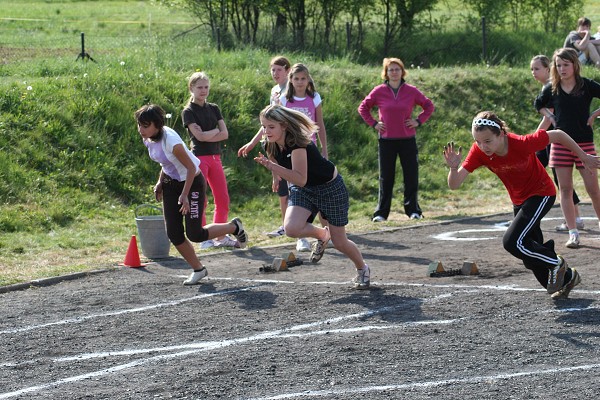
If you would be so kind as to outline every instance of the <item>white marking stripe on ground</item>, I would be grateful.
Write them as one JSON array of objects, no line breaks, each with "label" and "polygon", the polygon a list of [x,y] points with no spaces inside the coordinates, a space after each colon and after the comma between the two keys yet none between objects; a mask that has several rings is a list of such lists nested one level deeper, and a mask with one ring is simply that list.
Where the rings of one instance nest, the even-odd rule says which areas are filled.
[{"label": "white marking stripe on ground", "polygon": [[185,350],[176,353],[164,354],[142,359],[100,370],[18,390],[0,394],[0,399],[5,399],[52,388],[64,384],[76,382],[87,379],[95,378],[122,371],[155,361],[184,357],[192,354],[251,342],[295,337],[318,336],[336,333],[340,334],[374,330],[395,329],[401,329],[413,326],[426,325],[451,324],[461,319],[430,321],[414,321],[401,324],[374,326],[366,326],[350,328],[329,329],[306,332],[294,332],[316,326],[351,319],[356,319],[371,315],[382,313],[396,307],[386,307],[382,308],[307,324],[303,324],[288,328],[264,332],[259,334],[243,338],[206,342],[199,342],[186,345],[151,349],[89,354],[52,360],[53,362],[62,361],[79,361],[83,359],[112,356],[128,356],[143,353],[160,351]]},{"label": "white marking stripe on ground", "polygon": [[355,394],[368,393],[386,391],[398,391],[408,389],[423,389],[440,386],[460,384],[475,384],[485,382],[492,380],[504,380],[541,375],[598,369],[600,368],[600,364],[589,364],[585,365],[549,369],[534,371],[529,371],[480,376],[465,378],[447,379],[435,381],[415,382],[403,384],[361,387],[355,388],[305,391],[294,393],[283,394],[266,397],[257,397],[246,400],[279,400],[297,398],[316,397],[320,397],[336,395]]},{"label": "white marking stripe on ground", "polygon": [[133,313],[142,312],[154,309],[173,306],[198,299],[246,291],[253,289],[252,287],[238,289],[219,291],[212,293],[199,295],[188,298],[150,305],[131,309],[119,310],[103,313],[86,315],[82,316],[43,324],[26,326],[18,328],[8,329],[0,331],[0,334],[10,334],[24,332],[39,329],[50,326],[80,323],[84,321],[92,319]]}]

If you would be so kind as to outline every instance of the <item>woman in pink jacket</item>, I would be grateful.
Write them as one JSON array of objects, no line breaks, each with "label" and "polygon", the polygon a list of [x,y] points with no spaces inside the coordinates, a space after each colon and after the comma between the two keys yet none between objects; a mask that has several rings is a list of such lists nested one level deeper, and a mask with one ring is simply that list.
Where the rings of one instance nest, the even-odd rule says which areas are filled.
[{"label": "woman in pink jacket", "polygon": [[[395,178],[396,158],[400,158],[403,173],[404,185],[404,213],[412,219],[422,219],[422,211],[417,201],[418,187],[418,151],[415,137],[417,128],[427,121],[435,109],[431,100],[424,95],[415,87],[406,83],[404,79],[406,72],[403,62],[397,58],[385,58],[381,75],[384,83],[375,87],[364,99],[358,108],[359,113],[365,122],[378,131],[379,141],[378,149],[379,157],[379,196],[377,208],[373,215],[373,222],[381,222],[386,221],[390,213],[394,182]],[[417,117],[412,117],[416,105],[423,109]],[[378,120],[373,117],[371,111],[375,106],[378,110]]]}]

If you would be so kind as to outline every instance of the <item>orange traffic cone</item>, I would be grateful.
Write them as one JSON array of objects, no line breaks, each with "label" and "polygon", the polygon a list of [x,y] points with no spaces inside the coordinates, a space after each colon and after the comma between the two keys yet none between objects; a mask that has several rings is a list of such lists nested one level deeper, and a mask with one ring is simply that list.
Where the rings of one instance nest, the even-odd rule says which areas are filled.
[{"label": "orange traffic cone", "polygon": [[122,265],[134,268],[142,267],[146,265],[141,264],[140,258],[138,250],[136,236],[132,235],[127,252],[125,258],[124,263],[120,265]]}]

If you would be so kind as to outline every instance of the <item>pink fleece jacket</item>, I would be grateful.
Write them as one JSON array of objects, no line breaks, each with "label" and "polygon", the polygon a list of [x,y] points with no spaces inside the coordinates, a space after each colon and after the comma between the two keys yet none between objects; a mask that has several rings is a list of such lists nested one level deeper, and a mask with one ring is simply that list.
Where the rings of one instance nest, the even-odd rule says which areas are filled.
[{"label": "pink fleece jacket", "polygon": [[405,125],[406,120],[412,118],[412,114],[416,105],[420,106],[422,110],[417,119],[421,125],[426,122],[430,117],[434,110],[434,106],[431,100],[424,95],[415,87],[404,82],[400,86],[397,96],[386,83],[377,86],[367,95],[358,107],[358,111],[365,122],[373,127],[377,122],[371,114],[371,108],[377,107],[380,121],[384,122],[386,129],[379,137],[387,139],[403,139],[415,136],[416,132],[414,128],[410,128]]}]

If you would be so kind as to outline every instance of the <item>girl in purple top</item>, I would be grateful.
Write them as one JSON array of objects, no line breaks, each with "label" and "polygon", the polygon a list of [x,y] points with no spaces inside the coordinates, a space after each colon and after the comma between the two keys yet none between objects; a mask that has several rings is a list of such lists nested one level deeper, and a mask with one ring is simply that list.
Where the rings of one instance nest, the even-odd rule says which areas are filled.
[{"label": "girl in purple top", "polygon": [[[404,182],[404,212],[412,219],[422,219],[422,212],[417,200],[418,186],[418,151],[415,137],[417,128],[429,119],[434,110],[434,104],[415,87],[406,83],[404,79],[406,72],[403,62],[397,58],[385,58],[381,75],[384,83],[375,87],[364,99],[358,108],[359,113],[365,122],[378,131],[379,139],[379,196],[378,205],[373,215],[373,222],[381,222],[386,221],[390,213],[395,175],[396,158],[399,157],[402,166]],[[416,106],[423,108],[417,118],[413,118],[413,111]],[[371,115],[371,111],[374,107],[378,108],[378,121]]]}]

